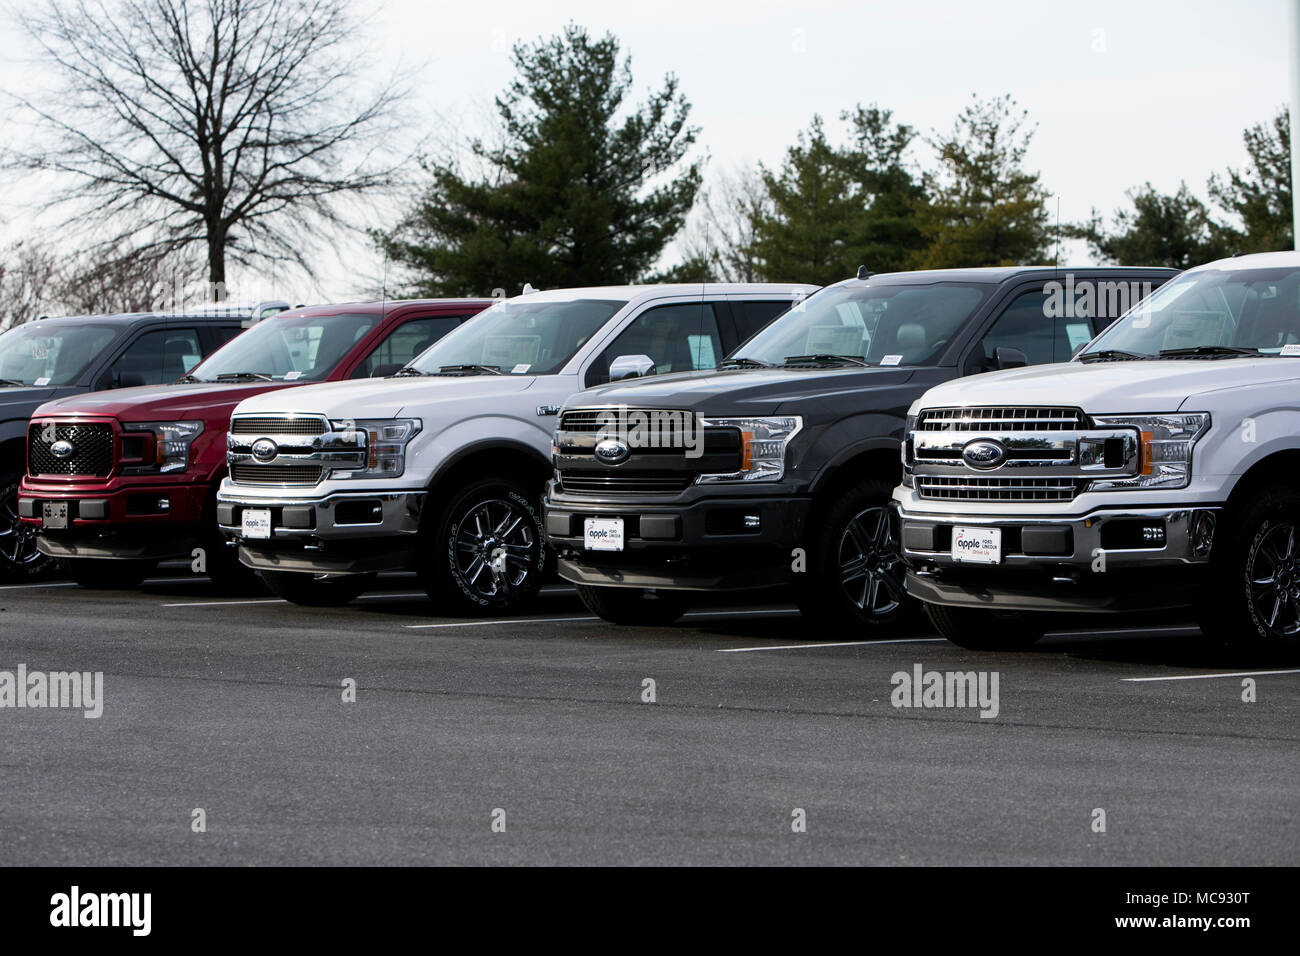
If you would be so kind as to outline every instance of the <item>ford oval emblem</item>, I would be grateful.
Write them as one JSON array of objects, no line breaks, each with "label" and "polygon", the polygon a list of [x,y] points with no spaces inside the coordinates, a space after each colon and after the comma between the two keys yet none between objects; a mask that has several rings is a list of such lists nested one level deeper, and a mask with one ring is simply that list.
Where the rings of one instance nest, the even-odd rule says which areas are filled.
[{"label": "ford oval emblem", "polygon": [[630,447],[620,439],[612,438],[606,438],[597,443],[594,448],[594,453],[597,459],[607,464],[613,465],[618,464],[626,460],[630,454]]},{"label": "ford oval emblem", "polygon": [[53,443],[50,447],[50,452],[56,459],[65,460],[69,458],[73,455],[75,450],[73,445],[68,441],[64,440],[60,440]]},{"label": "ford oval emblem", "polygon": [[962,456],[965,463],[970,467],[983,470],[993,469],[1003,464],[1007,457],[1007,450],[1001,443],[990,440],[976,440],[968,443],[963,447]]},{"label": "ford oval emblem", "polygon": [[278,447],[275,441],[268,438],[262,438],[254,442],[251,448],[252,455],[257,461],[265,463],[274,460],[278,454]]}]

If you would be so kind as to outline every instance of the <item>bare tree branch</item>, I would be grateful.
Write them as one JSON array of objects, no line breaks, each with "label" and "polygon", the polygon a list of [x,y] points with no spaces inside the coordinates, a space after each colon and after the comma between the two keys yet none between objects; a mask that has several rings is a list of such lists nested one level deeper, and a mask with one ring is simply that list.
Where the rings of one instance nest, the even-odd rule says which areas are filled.
[{"label": "bare tree branch", "polygon": [[399,76],[362,95],[371,62],[355,42],[360,29],[346,0],[51,0],[37,13],[19,13],[18,22],[53,67],[59,84],[40,95],[15,98],[37,132],[28,146],[2,154],[5,167],[56,176],[62,185],[46,205],[65,208],[67,224],[100,228],[105,261],[131,247],[169,254],[202,249],[213,287],[226,284],[226,262],[289,261],[309,272],[308,257],[328,227],[346,224],[341,201],[395,185],[404,155],[385,161],[407,90]]}]

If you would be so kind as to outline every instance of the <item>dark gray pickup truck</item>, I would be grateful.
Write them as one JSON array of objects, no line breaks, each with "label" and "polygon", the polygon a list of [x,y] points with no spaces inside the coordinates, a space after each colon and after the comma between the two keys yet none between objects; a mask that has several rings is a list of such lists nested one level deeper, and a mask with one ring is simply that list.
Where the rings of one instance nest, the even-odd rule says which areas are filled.
[{"label": "dark gray pickup truck", "polygon": [[717,370],[620,382],[583,392],[562,410],[555,439],[554,472],[544,505],[546,535],[558,555],[559,574],[576,585],[591,611],[615,623],[671,622],[689,606],[692,592],[793,585],[804,614],[833,625],[889,627],[916,607],[906,593],[891,494],[900,477],[905,417],[910,404],[934,384],[994,369],[1066,360],[1122,312],[1176,274],[1170,269],[1010,267],[869,275],[824,288],[739,347]]},{"label": "dark gray pickup truck", "polygon": [[33,412],[47,401],[81,393],[135,385],[152,385],[175,381],[205,357],[240,333],[248,324],[289,307],[288,303],[269,302],[247,309],[217,307],[210,311],[173,314],[151,313],[45,318],[16,326],[0,334],[0,580],[21,580],[43,571],[52,560],[37,550],[33,528],[18,521],[18,485],[25,470],[28,421]]}]

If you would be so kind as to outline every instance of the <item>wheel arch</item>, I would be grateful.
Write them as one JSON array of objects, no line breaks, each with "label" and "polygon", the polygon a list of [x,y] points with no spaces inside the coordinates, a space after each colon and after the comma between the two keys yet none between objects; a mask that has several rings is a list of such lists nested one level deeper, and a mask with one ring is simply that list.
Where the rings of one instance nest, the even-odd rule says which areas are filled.
[{"label": "wheel arch", "polygon": [[1236,482],[1228,496],[1225,509],[1229,513],[1240,511],[1244,504],[1254,499],[1260,490],[1271,485],[1284,485],[1300,490],[1300,449],[1291,448],[1272,452],[1250,466]]}]

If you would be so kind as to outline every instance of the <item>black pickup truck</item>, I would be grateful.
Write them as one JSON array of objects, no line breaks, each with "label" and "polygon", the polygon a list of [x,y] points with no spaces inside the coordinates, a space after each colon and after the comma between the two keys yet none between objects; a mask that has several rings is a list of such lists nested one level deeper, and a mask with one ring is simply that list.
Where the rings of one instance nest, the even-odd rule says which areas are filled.
[{"label": "black pickup truck", "polygon": [[1116,317],[1177,273],[1167,268],[1004,267],[866,275],[822,289],[739,347],[716,371],[664,375],[588,389],[562,410],[555,439],[554,472],[544,504],[545,527],[563,578],[574,583],[589,610],[614,623],[667,623],[688,609],[693,592],[792,586],[804,615],[832,626],[889,628],[917,606],[905,593],[891,493],[899,479],[906,410],[926,389],[955,377],[1022,365],[1065,361]]}]

